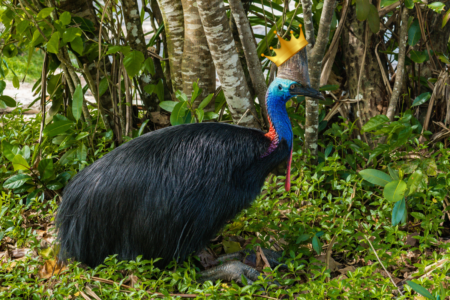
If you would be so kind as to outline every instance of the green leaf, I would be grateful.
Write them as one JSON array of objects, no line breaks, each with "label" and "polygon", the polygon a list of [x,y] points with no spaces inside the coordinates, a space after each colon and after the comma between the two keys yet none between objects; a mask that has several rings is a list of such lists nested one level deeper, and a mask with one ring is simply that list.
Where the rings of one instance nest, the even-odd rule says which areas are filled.
[{"label": "green leaf", "polygon": [[405,0],[405,6],[409,9],[413,9],[414,7],[414,1],[412,0]]},{"label": "green leaf", "polygon": [[404,198],[407,188],[407,184],[402,180],[394,180],[396,181],[392,181],[387,184],[386,185],[383,192],[383,195],[388,201],[393,202],[397,202]]},{"label": "green leaf", "polygon": [[12,83],[13,83],[13,87],[17,89],[21,86],[20,85],[19,78],[15,75],[14,75]]},{"label": "green leaf", "polygon": [[199,88],[198,83],[199,82],[195,81],[193,83],[193,89],[191,97],[191,103],[193,103],[197,97],[202,91],[202,90],[203,89]]},{"label": "green leaf", "polygon": [[389,118],[387,116],[383,115],[377,115],[369,120],[362,128],[362,132],[369,132],[375,130],[380,126],[388,122],[389,122]]},{"label": "green leaf", "polygon": [[80,84],[79,83],[75,90],[73,95],[72,106],[72,111],[74,118],[78,121],[81,116],[82,111],[83,97],[83,93],[82,88]]},{"label": "green leaf", "polygon": [[425,170],[425,174],[429,176],[436,176],[437,174],[437,166],[434,158],[426,158],[421,161],[421,167],[424,172]]},{"label": "green leaf", "polygon": [[41,181],[45,181],[54,177],[54,170],[53,163],[53,159],[49,158],[51,159],[44,159],[40,161],[38,166],[38,170],[40,174],[40,179]]},{"label": "green leaf", "polygon": [[164,88],[163,81],[161,78],[160,80],[156,86],[155,91],[154,91],[157,95],[160,102],[163,102],[164,100]]},{"label": "green leaf", "polygon": [[127,72],[129,77],[131,78],[138,74],[138,73],[141,68],[145,58],[141,51],[134,50],[127,54],[126,54],[123,60],[123,64]]},{"label": "green leaf", "polygon": [[63,42],[66,43],[72,42],[75,38],[80,37],[82,36],[82,32],[79,28],[75,27],[71,27],[66,29],[63,34]]},{"label": "green leaf", "polygon": [[402,222],[406,213],[406,202],[404,197],[402,200],[395,203],[394,208],[392,214],[392,226],[396,226],[398,224]]},{"label": "green leaf", "polygon": [[106,53],[107,55],[114,54],[118,52],[120,52],[124,54],[124,55],[128,54],[131,50],[131,47],[129,46],[110,46],[109,45],[108,50]]},{"label": "green leaf", "polygon": [[45,8],[43,9],[38,13],[36,18],[39,19],[43,19],[47,17],[52,13],[55,8],[56,7],[48,7],[50,8]]},{"label": "green leaf", "polygon": [[40,32],[38,29],[35,29],[32,40],[31,45],[33,48],[42,43],[45,41]]},{"label": "green leaf", "polygon": [[426,92],[421,94],[415,98],[411,106],[412,107],[420,105],[424,103],[430,99],[431,98],[431,94],[430,92]]},{"label": "green leaf", "polygon": [[439,13],[445,9],[445,4],[441,2],[435,2],[430,4],[429,3],[428,7],[433,10],[437,13]]},{"label": "green leaf", "polygon": [[444,14],[442,22],[442,28],[444,28],[448,22],[448,21],[450,18],[450,9],[448,10],[446,10],[448,11]]},{"label": "green leaf", "polygon": [[12,162],[14,169],[14,171],[23,170],[29,170],[30,168],[27,162],[23,156],[19,154],[16,154],[13,159]]},{"label": "green leaf", "polygon": [[32,179],[33,178],[28,175],[24,174],[18,174],[8,179],[4,182],[3,187],[7,189],[15,189],[20,187],[27,182],[27,181]]},{"label": "green leaf", "polygon": [[174,108],[179,102],[171,101],[164,101],[160,103],[159,106],[163,109],[167,111],[172,112]]},{"label": "green leaf", "polygon": [[70,162],[74,159],[77,153],[77,148],[73,148],[69,150],[60,158],[59,162],[61,165],[65,165]]},{"label": "green leaf", "polygon": [[43,130],[43,135],[48,137],[52,137],[65,132],[72,127],[73,123],[72,121],[68,120],[60,120],[62,121],[57,121],[45,127],[44,132]]},{"label": "green leaf", "polygon": [[370,2],[367,0],[356,0],[356,15],[358,20],[361,21],[365,21],[367,18],[369,14],[370,10]]},{"label": "green leaf", "polygon": [[47,46],[47,51],[51,53],[57,54],[59,51],[59,47],[60,37],[61,35],[59,31],[55,31],[57,32],[54,32],[50,40],[48,41]]},{"label": "green leaf", "polygon": [[15,107],[16,105],[16,101],[12,98],[8,96],[4,95],[2,96],[0,96],[0,100],[4,102],[8,107]]},{"label": "green leaf", "polygon": [[147,72],[153,76],[154,74],[155,76],[155,68],[153,60],[151,57],[149,57],[145,60],[144,65],[144,70],[148,71]]},{"label": "green leaf", "polygon": [[409,195],[415,192],[419,186],[422,180],[423,176],[423,174],[421,170],[417,170],[408,178],[407,185],[409,189]]},{"label": "green leaf", "polygon": [[87,155],[87,148],[84,143],[82,143],[78,146],[77,151],[77,156],[80,161],[86,161]]},{"label": "green leaf", "polygon": [[370,30],[374,33],[378,33],[378,32],[380,28],[380,20],[377,8],[372,4],[370,4],[369,14],[368,15],[367,19],[369,26]]},{"label": "green leaf", "polygon": [[67,12],[65,12],[61,14],[59,19],[62,25],[66,26],[70,24],[71,20],[71,15],[70,13],[66,11]]},{"label": "green leaf", "polygon": [[186,109],[187,103],[185,102],[180,102],[176,104],[171,114],[170,119],[171,124],[174,126],[182,124],[184,124],[184,116],[185,118],[187,107]]},{"label": "green leaf", "polygon": [[314,235],[312,239],[312,244],[313,248],[319,256],[321,254],[322,250],[322,248],[319,240],[317,236],[318,235]]},{"label": "green leaf", "polygon": [[26,20],[23,20],[17,24],[16,28],[18,33],[22,34],[25,30],[29,27],[30,21],[25,19]]},{"label": "green leaf", "polygon": [[388,169],[390,177],[394,180],[399,180],[398,171],[393,169],[389,166],[388,165]]},{"label": "green leaf", "polygon": [[436,300],[434,296],[426,289],[420,285],[411,281],[406,281],[407,284],[415,291],[425,297],[431,300]]},{"label": "green leaf", "polygon": [[419,22],[416,18],[413,23],[411,25],[408,31],[408,44],[411,46],[415,46],[420,39],[421,38],[421,34]]},{"label": "green leaf", "polygon": [[149,84],[150,85],[146,85],[144,88],[144,90],[147,94],[152,95],[156,87],[157,86],[153,84]]},{"label": "green leaf", "polygon": [[187,101],[187,95],[181,91],[179,90],[177,90],[175,94],[176,98],[181,102],[183,102]]},{"label": "green leaf", "polygon": [[50,77],[47,84],[47,90],[50,95],[52,95],[55,91],[58,85],[60,84],[62,76],[62,73],[60,73],[56,75],[52,75],[48,77]]},{"label": "green leaf", "polygon": [[212,99],[214,95],[214,93],[209,94],[201,103],[200,103],[198,107],[199,109],[203,109],[209,104]]},{"label": "green leaf", "polygon": [[16,56],[18,53],[18,48],[13,44],[7,44],[9,45],[5,45],[3,49],[3,53],[7,58],[11,58]]},{"label": "green leaf", "polygon": [[108,78],[104,77],[100,80],[99,87],[99,95],[100,97],[106,93],[107,90],[108,92],[109,86]]},{"label": "green leaf", "polygon": [[84,47],[83,45],[83,41],[81,37],[76,37],[70,44],[73,50],[82,56]]},{"label": "green leaf", "polygon": [[149,119],[148,119],[144,121],[141,125],[138,132],[138,136],[137,134],[138,137],[141,136],[146,126],[149,121]]},{"label": "green leaf", "polygon": [[195,110],[198,120],[198,122],[201,123],[203,121],[204,117],[204,113],[203,109],[197,109]]},{"label": "green leaf", "polygon": [[2,80],[0,80],[0,94],[1,96],[6,87],[6,82]]},{"label": "green leaf", "polygon": [[410,59],[416,63],[422,63],[426,61],[428,56],[421,51],[410,50]]},{"label": "green leaf", "polygon": [[2,101],[0,99],[0,109],[6,109],[7,108],[6,104]]},{"label": "green leaf", "polygon": [[205,113],[205,115],[204,119],[205,121],[208,120],[216,119],[220,116],[217,113],[213,112],[209,112]]},{"label": "green leaf", "polygon": [[339,84],[334,84],[336,85],[325,85],[320,87],[319,90],[320,91],[331,91],[338,90],[340,86]]},{"label": "green leaf", "polygon": [[13,151],[13,146],[5,140],[3,140],[1,144],[2,146],[2,152],[3,156],[7,158],[10,161],[12,161],[15,156],[15,154]]},{"label": "green leaf", "polygon": [[366,169],[359,172],[360,176],[365,180],[373,184],[385,187],[388,183],[392,182],[392,178],[387,174],[381,171],[374,169]]}]

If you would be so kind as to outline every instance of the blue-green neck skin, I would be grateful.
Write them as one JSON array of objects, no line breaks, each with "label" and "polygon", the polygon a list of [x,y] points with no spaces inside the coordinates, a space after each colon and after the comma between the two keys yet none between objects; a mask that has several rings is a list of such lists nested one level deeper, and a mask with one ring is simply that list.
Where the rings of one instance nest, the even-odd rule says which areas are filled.
[{"label": "blue-green neck skin", "polygon": [[275,78],[275,79],[271,84],[268,89],[266,99],[266,105],[268,113],[269,121],[273,127],[271,130],[275,130],[276,134],[278,137],[278,141],[285,139],[288,144],[290,150],[292,149],[293,137],[292,127],[287,113],[286,107],[286,103],[290,98],[295,96],[290,94],[289,89],[291,85],[295,83],[294,81],[279,78]]}]

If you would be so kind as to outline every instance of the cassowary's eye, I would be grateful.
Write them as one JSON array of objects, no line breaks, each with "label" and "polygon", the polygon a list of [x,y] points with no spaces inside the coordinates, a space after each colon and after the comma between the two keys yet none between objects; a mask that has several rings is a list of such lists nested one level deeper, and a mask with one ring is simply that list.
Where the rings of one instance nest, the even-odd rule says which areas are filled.
[{"label": "cassowary's eye", "polygon": [[296,85],[294,84],[290,86],[290,89],[293,90],[295,89]]},{"label": "cassowary's eye", "polygon": [[279,91],[280,90],[282,90],[282,85],[280,83],[278,86]]}]

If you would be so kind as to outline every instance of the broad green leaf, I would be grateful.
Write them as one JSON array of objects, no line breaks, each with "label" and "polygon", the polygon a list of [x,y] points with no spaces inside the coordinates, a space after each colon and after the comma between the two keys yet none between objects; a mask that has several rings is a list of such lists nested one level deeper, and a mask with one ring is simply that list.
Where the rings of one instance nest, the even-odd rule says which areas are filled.
[{"label": "broad green leaf", "polygon": [[176,98],[180,101],[183,102],[187,101],[187,97],[186,94],[179,90],[177,90],[175,94]]},{"label": "broad green leaf", "polygon": [[153,60],[151,57],[149,57],[145,60],[144,64],[144,68],[147,72],[153,76],[154,74],[155,76],[155,68]]},{"label": "broad green leaf", "polygon": [[26,19],[24,20],[23,20],[17,24],[16,28],[18,33],[22,34],[29,26],[30,22],[30,21]]},{"label": "broad green leaf", "polygon": [[59,31],[55,31],[57,32],[54,32],[51,38],[48,42],[47,45],[47,51],[51,53],[57,54],[59,52],[59,48],[60,36],[61,35]]},{"label": "broad green leaf", "polygon": [[396,180],[388,183],[384,188],[383,195],[388,201],[393,202],[397,202],[401,200],[405,195],[407,188],[407,184],[402,180]]},{"label": "broad green leaf", "polygon": [[312,244],[313,248],[316,252],[319,256],[320,255],[322,251],[322,247],[320,242],[317,236],[318,235],[314,235],[312,239]]},{"label": "broad green leaf", "polygon": [[450,61],[448,57],[442,54],[443,55],[440,55],[438,56],[441,61],[446,64],[450,64]]},{"label": "broad green leaf", "polygon": [[174,108],[179,102],[171,101],[164,101],[159,104],[161,108],[167,111],[172,112]]},{"label": "broad green leaf", "polygon": [[80,161],[86,161],[87,155],[87,148],[84,143],[81,143],[77,149],[77,156]]},{"label": "broad green leaf", "polygon": [[424,170],[426,175],[429,176],[436,176],[437,174],[437,166],[434,158],[426,158],[421,161],[421,166],[422,170]]},{"label": "broad green leaf", "polygon": [[131,51],[131,47],[129,46],[110,46],[109,45],[108,50],[106,53],[107,55],[114,54],[118,52],[120,52],[126,55]]},{"label": "broad green leaf", "polygon": [[109,86],[108,78],[104,77],[100,80],[99,87],[99,95],[100,97],[106,93],[107,90],[108,92]]},{"label": "broad green leaf", "polygon": [[6,87],[6,82],[2,80],[0,80],[0,94],[1,96]]},{"label": "broad green leaf", "polygon": [[448,21],[450,18],[450,9],[448,10],[446,10],[448,11],[444,14],[442,22],[442,28],[444,28],[448,22]]},{"label": "broad green leaf", "polygon": [[0,109],[6,109],[7,107],[5,103],[1,100],[0,101]]},{"label": "broad green leaf", "polygon": [[392,182],[392,178],[387,174],[381,171],[374,169],[366,169],[359,172],[359,174],[367,181],[373,184],[385,187],[388,183]]},{"label": "broad green leaf", "polygon": [[441,2],[435,2],[430,4],[429,3],[428,7],[433,10],[437,13],[441,13],[445,8],[445,4]]},{"label": "broad green leaf", "polygon": [[389,118],[387,116],[383,115],[377,115],[369,120],[362,128],[362,132],[368,132],[372,131],[376,129],[381,125],[385,124],[385,123],[389,122]]},{"label": "broad green leaf", "polygon": [[408,44],[411,46],[415,46],[420,39],[421,38],[421,34],[420,27],[418,19],[415,19],[411,25],[408,31]]},{"label": "broad green leaf", "polygon": [[27,181],[32,179],[32,177],[28,175],[24,174],[18,174],[8,179],[4,182],[3,187],[7,189],[15,189],[20,187],[27,182]]},{"label": "broad green leaf", "polygon": [[63,34],[63,42],[66,43],[72,42],[75,38],[83,36],[82,35],[82,30],[76,27],[72,27],[66,29]]},{"label": "broad green leaf", "polygon": [[88,132],[81,132],[76,136],[75,140],[77,140],[77,141],[82,139],[90,135],[89,134]]},{"label": "broad green leaf", "polygon": [[180,102],[176,104],[171,114],[170,119],[171,124],[174,126],[182,124],[184,124],[184,117],[186,116],[186,112],[187,108],[186,107],[187,103],[185,102]]},{"label": "broad green leaf", "polygon": [[54,170],[53,163],[53,159],[49,158],[51,159],[44,159],[39,162],[38,169],[40,175],[40,179],[41,181],[45,181],[54,177]]},{"label": "broad green leaf", "polygon": [[76,37],[70,44],[73,50],[79,54],[81,55],[83,54],[84,44],[83,46],[83,41],[81,37]]},{"label": "broad green leaf", "polygon": [[43,19],[47,17],[52,13],[55,8],[56,7],[48,7],[50,8],[45,8],[43,9],[38,13],[36,18],[39,19]]},{"label": "broad green leaf", "polygon": [[[59,162],[61,165],[65,165],[73,160],[77,154],[77,148],[73,148],[69,150],[60,158]],[[57,189],[59,188],[54,188]]]},{"label": "broad green leaf", "polygon": [[361,21],[365,21],[367,18],[369,14],[370,10],[370,4],[369,0],[356,0],[356,15],[358,20]]},{"label": "broad green leaf", "polygon": [[81,116],[82,112],[83,97],[83,93],[82,88],[80,84],[79,83],[75,90],[73,95],[72,106],[72,111],[74,118],[78,121]]},{"label": "broad green leaf", "polygon": [[428,299],[432,300],[436,300],[436,298],[426,289],[420,285],[409,280],[405,282],[415,291],[421,295],[427,298]]},{"label": "broad green leaf", "polygon": [[370,30],[374,33],[378,33],[378,32],[380,28],[380,20],[377,8],[372,4],[370,4],[369,14],[368,15],[367,19],[369,26]]},{"label": "broad green leaf", "polygon": [[156,87],[157,86],[153,84],[149,84],[150,85],[146,85],[144,88],[144,90],[147,94],[152,95]]},{"label": "broad green leaf", "polygon": [[208,120],[216,119],[220,116],[217,113],[213,112],[209,112],[205,113],[205,115],[204,119],[205,121]]},{"label": "broad green leaf", "polygon": [[409,195],[410,195],[418,190],[417,189],[419,186],[422,180],[423,176],[423,174],[421,170],[417,170],[408,178],[407,185],[409,189]]},{"label": "broad green leaf", "polygon": [[52,137],[65,132],[73,126],[73,122],[69,120],[63,120],[61,121],[57,121],[49,125],[44,128],[43,135],[48,137]]},{"label": "broad green leaf", "polygon": [[426,92],[421,94],[415,98],[411,106],[412,107],[420,105],[424,103],[430,99],[431,98],[431,94],[430,92]]},{"label": "broad green leaf", "polygon": [[334,84],[336,85],[325,85],[320,87],[319,90],[320,91],[331,91],[338,90],[340,86],[339,84]]},{"label": "broad green leaf", "polygon": [[58,73],[60,74],[54,75],[49,76],[49,79],[47,85],[47,90],[50,95],[52,95],[55,91],[58,85],[61,83],[62,73]]},{"label": "broad green leaf", "polygon": [[209,104],[212,99],[214,95],[214,93],[209,94],[204,100],[201,100],[203,101],[199,104],[198,108],[200,109],[203,109]]},{"label": "broad green leaf", "polygon": [[2,96],[0,96],[0,100],[4,102],[8,107],[15,107],[16,105],[16,101],[12,98],[8,96],[4,95]]},{"label": "broad green leaf", "polygon": [[164,100],[164,88],[163,81],[161,78],[156,87],[154,91],[157,95],[160,102],[163,102]]},{"label": "broad green leaf", "polygon": [[35,29],[32,40],[31,45],[33,48],[42,43],[45,41],[40,32],[38,29]]},{"label": "broad green leaf", "polygon": [[2,152],[3,156],[7,158],[10,161],[12,161],[15,156],[15,154],[13,151],[13,146],[5,140],[3,140],[1,144],[2,146]]},{"label": "broad green leaf", "polygon": [[404,197],[402,200],[395,203],[394,208],[392,214],[392,226],[396,226],[398,224],[402,222],[406,213],[406,202]]},{"label": "broad green leaf", "polygon": [[61,14],[59,19],[62,25],[66,26],[70,24],[71,20],[71,15],[70,13],[66,11],[67,12],[65,12]]},{"label": "broad green leaf", "polygon": [[426,61],[428,56],[421,51],[410,50],[410,59],[416,63],[422,63]]},{"label": "broad green leaf", "polygon": [[202,91],[202,89],[198,86],[198,82],[196,81],[194,81],[193,84],[193,89],[191,97],[191,103],[195,103],[194,102],[197,97]]},{"label": "broad green leaf", "polygon": [[123,64],[127,72],[129,77],[132,78],[136,75],[137,75],[142,66],[142,62],[143,63],[145,58],[141,51],[134,50],[127,54],[126,54],[123,60]]},{"label": "broad green leaf", "polygon": [[27,162],[23,156],[19,154],[16,154],[13,159],[12,162],[14,169],[14,171],[23,170],[29,170],[30,168]]},{"label": "broad green leaf", "polygon": [[414,1],[412,0],[405,0],[405,6],[409,9],[413,9],[414,7]]},{"label": "broad green leaf", "polygon": [[17,89],[21,86],[20,85],[19,78],[15,75],[14,75],[12,83],[13,83],[13,87]]},{"label": "broad green leaf", "polygon": [[198,122],[201,123],[203,121],[204,117],[204,113],[203,109],[196,109],[195,111],[197,116]]},{"label": "broad green leaf", "polygon": [[138,136],[137,134],[138,137],[141,136],[146,126],[149,121],[149,119],[148,119],[144,121],[141,125],[138,132]]},{"label": "broad green leaf", "polygon": [[388,169],[390,177],[394,180],[399,180],[398,171],[393,169],[389,166],[388,165]]}]

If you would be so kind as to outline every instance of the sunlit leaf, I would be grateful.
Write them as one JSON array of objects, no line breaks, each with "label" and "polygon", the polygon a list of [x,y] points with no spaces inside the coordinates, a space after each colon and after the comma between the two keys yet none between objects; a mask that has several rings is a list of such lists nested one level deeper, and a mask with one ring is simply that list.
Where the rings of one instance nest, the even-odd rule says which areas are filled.
[{"label": "sunlit leaf", "polygon": [[126,54],[123,60],[123,64],[127,72],[129,77],[131,78],[138,74],[138,73],[141,68],[145,58],[141,51],[134,50],[127,54]]},{"label": "sunlit leaf", "polygon": [[48,41],[47,46],[47,51],[51,53],[57,54],[59,51],[60,33],[61,32],[57,31],[55,32],[54,32],[50,40]]},{"label": "sunlit leaf", "polygon": [[412,107],[420,105],[424,103],[430,99],[431,98],[431,94],[430,92],[426,92],[421,94],[415,98],[411,106]]},{"label": "sunlit leaf", "polygon": [[37,14],[36,18],[39,19],[43,19],[47,17],[52,13],[55,8],[56,7],[48,7],[43,9]]},{"label": "sunlit leaf", "polygon": [[3,187],[7,189],[15,189],[20,187],[27,182],[27,181],[32,179],[32,177],[28,175],[24,174],[20,174],[13,176],[8,179],[4,182]]},{"label": "sunlit leaf", "polygon": [[368,17],[370,10],[370,4],[369,0],[356,0],[356,15],[358,20],[361,21],[365,21]]},{"label": "sunlit leaf", "polygon": [[384,188],[383,195],[388,201],[392,202],[396,202],[401,200],[405,195],[407,187],[407,184],[402,180],[396,180],[394,181],[388,182]]},{"label": "sunlit leaf", "polygon": [[161,108],[167,111],[172,112],[174,108],[179,102],[171,101],[164,101],[159,104]]},{"label": "sunlit leaf", "polygon": [[8,107],[15,107],[16,105],[16,101],[12,98],[8,96],[4,95],[2,96],[0,96],[0,100],[4,102]]},{"label": "sunlit leaf", "polygon": [[84,48],[83,41],[81,37],[76,37],[70,44],[73,50],[82,56]]},{"label": "sunlit leaf", "polygon": [[428,299],[432,300],[436,300],[436,298],[426,289],[420,285],[409,280],[405,282],[415,291],[421,295],[427,298]]},{"label": "sunlit leaf", "polygon": [[75,90],[73,95],[72,106],[72,113],[75,119],[78,121],[81,116],[82,112],[83,97],[83,93],[82,88],[80,84],[78,84]]},{"label": "sunlit leaf", "polygon": [[73,126],[73,122],[69,120],[63,120],[61,121],[57,121],[45,127],[43,133],[44,136],[52,137],[65,132],[70,128]]},{"label": "sunlit leaf", "polygon": [[44,159],[39,162],[38,168],[40,176],[40,180],[45,180],[43,181],[50,179],[54,176],[53,159],[49,158],[51,159]]},{"label": "sunlit leaf", "polygon": [[429,3],[428,7],[437,13],[439,13],[445,9],[445,4],[441,2],[434,2],[430,4]]},{"label": "sunlit leaf", "polygon": [[402,200],[395,203],[394,208],[392,214],[392,226],[396,226],[398,224],[402,222],[406,213],[406,205],[405,198],[402,199]]},{"label": "sunlit leaf", "polygon": [[26,170],[30,169],[29,165],[23,156],[19,154],[16,154],[13,159],[12,162],[14,169],[14,171],[22,170]]},{"label": "sunlit leaf", "polygon": [[65,25],[65,26],[70,24],[71,20],[71,15],[67,10],[66,12],[62,13],[59,18],[59,19],[61,23],[61,24]]},{"label": "sunlit leaf", "polygon": [[381,171],[373,169],[367,169],[359,172],[360,176],[361,176],[367,181],[371,183],[376,185],[383,186],[387,185],[388,183],[392,181],[392,178],[387,174]]},{"label": "sunlit leaf", "polygon": [[380,114],[370,119],[362,128],[362,132],[368,132],[372,131],[376,129],[380,126],[388,122],[389,122],[389,118],[387,116],[383,115]]}]

